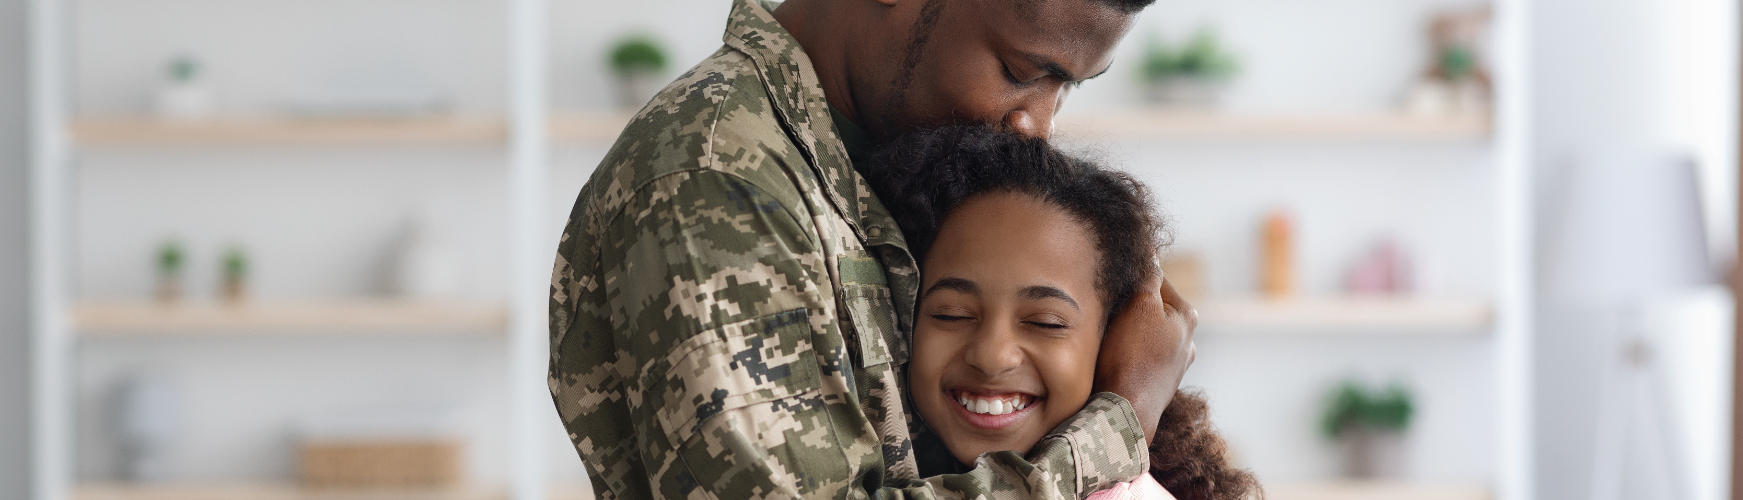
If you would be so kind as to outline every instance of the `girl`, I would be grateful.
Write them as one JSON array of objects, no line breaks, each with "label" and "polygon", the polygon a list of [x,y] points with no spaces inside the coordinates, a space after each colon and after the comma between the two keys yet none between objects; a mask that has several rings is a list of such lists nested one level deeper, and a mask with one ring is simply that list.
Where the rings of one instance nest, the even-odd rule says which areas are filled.
[{"label": "girl", "polygon": [[[866,175],[899,223],[920,266],[922,277],[908,378],[910,399],[929,429],[914,441],[923,476],[964,471],[981,453],[1028,449],[1089,402],[1102,333],[1116,313],[1156,271],[1153,259],[1162,242],[1163,222],[1156,216],[1144,187],[1127,175],[1062,153],[1039,139],[1025,139],[970,125],[916,133],[885,147],[871,161]],[[1209,426],[1205,401],[1191,393],[1178,393],[1164,414],[1151,449],[1151,474],[1092,497],[1168,498],[1169,493],[1180,500],[1241,499],[1260,492],[1252,475],[1227,463],[1223,441]]]}]

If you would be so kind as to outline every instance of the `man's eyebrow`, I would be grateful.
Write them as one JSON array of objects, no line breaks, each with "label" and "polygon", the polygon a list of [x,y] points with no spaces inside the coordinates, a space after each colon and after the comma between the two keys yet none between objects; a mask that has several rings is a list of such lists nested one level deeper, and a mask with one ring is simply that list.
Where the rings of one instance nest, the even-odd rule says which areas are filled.
[{"label": "man's eyebrow", "polygon": [[1098,77],[1105,73],[1112,67],[1111,63],[1100,71],[1093,75],[1080,79],[1075,75],[1053,60],[1045,56],[1038,54],[1025,52],[1021,55],[1042,70],[1045,71],[1051,75],[1068,83],[1076,84],[1086,80]]},{"label": "man's eyebrow", "polygon": [[1060,288],[1049,286],[1036,285],[1023,288],[1020,292],[1019,297],[1026,300],[1055,299],[1061,300],[1067,303],[1075,309],[1081,310],[1078,304],[1070,295]]},{"label": "man's eyebrow", "polygon": [[968,280],[959,278],[950,277],[941,279],[930,287],[921,296],[921,300],[937,291],[944,290],[952,290],[973,295],[979,295],[980,290],[977,284]]}]

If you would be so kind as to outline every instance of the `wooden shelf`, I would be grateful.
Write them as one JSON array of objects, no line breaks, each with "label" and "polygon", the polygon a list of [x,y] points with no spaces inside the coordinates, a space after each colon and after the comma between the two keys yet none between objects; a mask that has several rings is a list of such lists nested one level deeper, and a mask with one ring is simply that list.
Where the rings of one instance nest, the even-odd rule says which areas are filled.
[{"label": "wooden shelf", "polygon": [[1490,500],[1492,495],[1487,487],[1466,485],[1432,485],[1396,482],[1354,481],[1340,481],[1325,483],[1293,485],[1266,488],[1266,498],[1270,500]]},{"label": "wooden shelf", "polygon": [[632,112],[600,112],[596,113],[566,113],[554,114],[550,117],[552,142],[560,143],[593,143],[608,145],[614,142],[623,129],[633,117]]},{"label": "wooden shelf", "polygon": [[499,118],[432,118],[361,120],[351,119],[225,118],[194,121],[167,121],[149,118],[126,117],[80,118],[71,125],[75,144],[87,146],[192,145],[314,145],[391,144],[502,144],[506,135],[505,122]]},{"label": "wooden shelf", "polygon": [[[139,117],[89,117],[76,120],[72,127],[74,140],[81,146],[203,145],[502,144],[506,136],[506,121],[499,117],[358,120],[263,118],[223,118],[181,122]],[[1059,118],[1058,130],[1063,137],[1082,139],[1211,140],[1375,140],[1398,141],[1482,141],[1490,135],[1487,116],[1424,118],[1395,114],[1340,115],[1242,115],[1201,112],[1156,111],[1070,113]],[[560,143],[612,143],[633,115],[627,112],[597,112],[589,113],[555,113],[550,119],[551,140]]]},{"label": "wooden shelf", "polygon": [[[433,490],[353,490],[307,489],[288,484],[138,485],[86,484],[76,488],[72,496],[73,500],[502,500],[508,498],[504,489],[472,488]],[[1267,498],[1271,500],[1490,500],[1492,496],[1487,487],[1353,481],[1266,487]],[[588,489],[583,487],[553,487],[548,491],[550,500],[580,500],[593,498]]]},{"label": "wooden shelf", "polygon": [[501,333],[506,328],[507,308],[500,304],[468,302],[380,300],[336,300],[332,301],[282,301],[248,302],[233,305],[217,303],[187,303],[167,304],[145,301],[84,302],[75,306],[73,316],[74,329],[84,335],[107,336],[172,335],[192,334],[199,335],[376,333],[387,334],[460,333]]},{"label": "wooden shelf", "polygon": [[1217,334],[1329,334],[1408,335],[1486,334],[1490,326],[1491,307],[1487,301],[1472,299],[1401,297],[1305,297],[1282,299],[1216,297],[1200,299],[1192,302],[1200,314],[1201,331]]},{"label": "wooden shelf", "polygon": [[1141,110],[1134,111],[1095,113],[1068,113],[1057,119],[1057,132],[1065,138],[1086,140],[1109,139],[1181,140],[1358,140],[1451,142],[1486,140],[1489,136],[1489,120],[1487,116],[1469,116],[1436,118],[1411,116],[1399,113],[1383,114],[1319,115],[1246,115],[1205,112]]},{"label": "wooden shelf", "polygon": [[[72,495],[72,500],[505,500],[509,497],[505,488],[463,488],[427,490],[362,489],[358,490],[336,489],[309,489],[290,484],[194,484],[160,485],[87,484],[76,487]],[[550,500],[592,500],[593,496],[589,488],[582,487],[554,487],[548,490]]]}]

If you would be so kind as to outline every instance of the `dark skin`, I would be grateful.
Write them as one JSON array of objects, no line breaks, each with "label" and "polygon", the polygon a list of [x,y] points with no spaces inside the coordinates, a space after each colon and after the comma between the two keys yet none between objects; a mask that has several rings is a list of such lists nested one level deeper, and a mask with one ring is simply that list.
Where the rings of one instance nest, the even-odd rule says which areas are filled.
[{"label": "dark skin", "polygon": [[[1129,30],[1135,17],[1094,0],[789,0],[774,11],[775,18],[795,37],[810,58],[829,103],[881,141],[914,130],[956,123],[984,122],[1026,136],[1051,137],[1054,117],[1073,87],[1102,73],[1112,64],[1112,50]],[[1192,340],[1198,314],[1156,271],[1151,282],[1122,309],[1108,329],[1097,362],[1095,390],[1115,393],[1131,402],[1148,441],[1196,352]]]}]

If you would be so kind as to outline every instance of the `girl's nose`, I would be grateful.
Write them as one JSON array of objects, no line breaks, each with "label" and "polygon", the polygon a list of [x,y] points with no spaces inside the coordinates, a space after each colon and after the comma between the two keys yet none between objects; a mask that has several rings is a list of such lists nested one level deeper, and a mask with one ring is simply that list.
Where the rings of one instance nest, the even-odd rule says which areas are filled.
[{"label": "girl's nose", "polygon": [[989,377],[993,377],[1022,366],[1023,354],[1015,339],[1013,329],[1008,325],[987,325],[984,330],[964,352],[964,361]]}]

